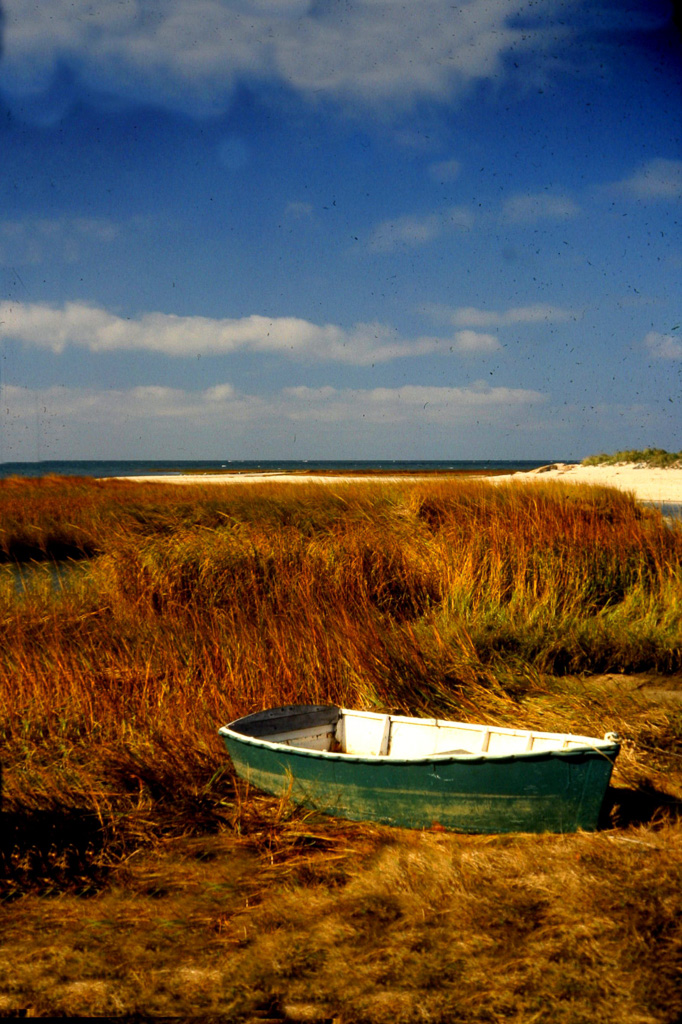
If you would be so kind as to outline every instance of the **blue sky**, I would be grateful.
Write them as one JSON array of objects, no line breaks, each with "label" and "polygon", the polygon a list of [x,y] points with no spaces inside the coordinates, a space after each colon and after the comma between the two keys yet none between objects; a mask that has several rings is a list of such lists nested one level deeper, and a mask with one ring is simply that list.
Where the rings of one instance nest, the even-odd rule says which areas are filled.
[{"label": "blue sky", "polygon": [[577,459],[597,451],[648,445],[682,449],[682,46],[672,4],[659,0],[544,0],[540,3],[505,0],[106,0],[1,0],[3,52],[0,68],[0,461],[85,458],[280,459],[332,458]]}]

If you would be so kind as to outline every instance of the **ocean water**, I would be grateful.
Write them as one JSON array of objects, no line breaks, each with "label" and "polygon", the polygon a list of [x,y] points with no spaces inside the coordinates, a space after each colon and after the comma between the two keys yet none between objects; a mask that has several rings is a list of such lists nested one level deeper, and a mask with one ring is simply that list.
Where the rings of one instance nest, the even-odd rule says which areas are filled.
[{"label": "ocean water", "polygon": [[416,472],[473,471],[492,470],[504,472],[530,470],[557,460],[540,460],[304,460],[248,460],[244,461],[178,460],[96,460],[21,462],[0,462],[0,479],[11,476],[36,477],[48,475],[100,477],[149,475],[154,473],[165,474],[181,474],[194,471],[219,471],[223,470],[264,472],[311,471],[373,471]]},{"label": "ocean water", "polygon": [[665,519],[682,522],[682,504],[666,502],[647,502],[643,503],[659,509]]}]

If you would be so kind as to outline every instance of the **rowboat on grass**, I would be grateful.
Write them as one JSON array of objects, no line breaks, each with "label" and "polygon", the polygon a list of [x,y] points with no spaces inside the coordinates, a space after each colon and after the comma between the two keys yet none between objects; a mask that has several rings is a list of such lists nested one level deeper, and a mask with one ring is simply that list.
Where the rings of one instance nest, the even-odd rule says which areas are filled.
[{"label": "rowboat on grass", "polygon": [[420,829],[433,827],[464,832],[567,832],[598,827],[601,809],[620,745],[616,733],[607,733],[604,739],[349,710],[325,705],[298,705],[265,710],[237,720],[219,730],[237,773],[261,790],[274,795],[287,794],[294,802],[339,817]]}]

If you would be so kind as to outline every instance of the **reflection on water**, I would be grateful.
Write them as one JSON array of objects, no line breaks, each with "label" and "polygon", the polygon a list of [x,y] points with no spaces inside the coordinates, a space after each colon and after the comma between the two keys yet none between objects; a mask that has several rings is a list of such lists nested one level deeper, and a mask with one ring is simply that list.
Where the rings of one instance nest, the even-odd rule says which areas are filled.
[{"label": "reflection on water", "polygon": [[677,522],[682,522],[682,504],[678,503],[662,502],[646,502],[645,504],[649,506],[660,510],[664,519],[673,520]]},{"label": "reflection on water", "polygon": [[78,561],[69,559],[62,561],[40,562],[33,561],[25,563],[0,565],[0,587],[4,583],[10,583],[16,595],[24,595],[48,587],[54,593],[62,592],[84,577],[89,571],[89,560]]}]

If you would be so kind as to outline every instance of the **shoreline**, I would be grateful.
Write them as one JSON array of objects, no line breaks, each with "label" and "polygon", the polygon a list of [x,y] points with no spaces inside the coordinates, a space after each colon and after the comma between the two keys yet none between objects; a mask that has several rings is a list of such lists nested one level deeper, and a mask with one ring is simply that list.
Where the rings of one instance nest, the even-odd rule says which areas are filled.
[{"label": "shoreline", "polygon": [[496,484],[517,482],[554,481],[610,486],[633,493],[638,500],[669,503],[682,503],[682,468],[659,468],[630,463],[614,465],[584,466],[580,464],[556,463],[537,469],[506,474],[493,471],[483,474],[479,472],[391,473],[312,473],[250,472],[190,474],[160,474],[140,476],[103,478],[145,483],[154,482],[180,485],[278,483],[319,483],[332,484],[354,482],[418,482],[451,477],[487,480]]}]

